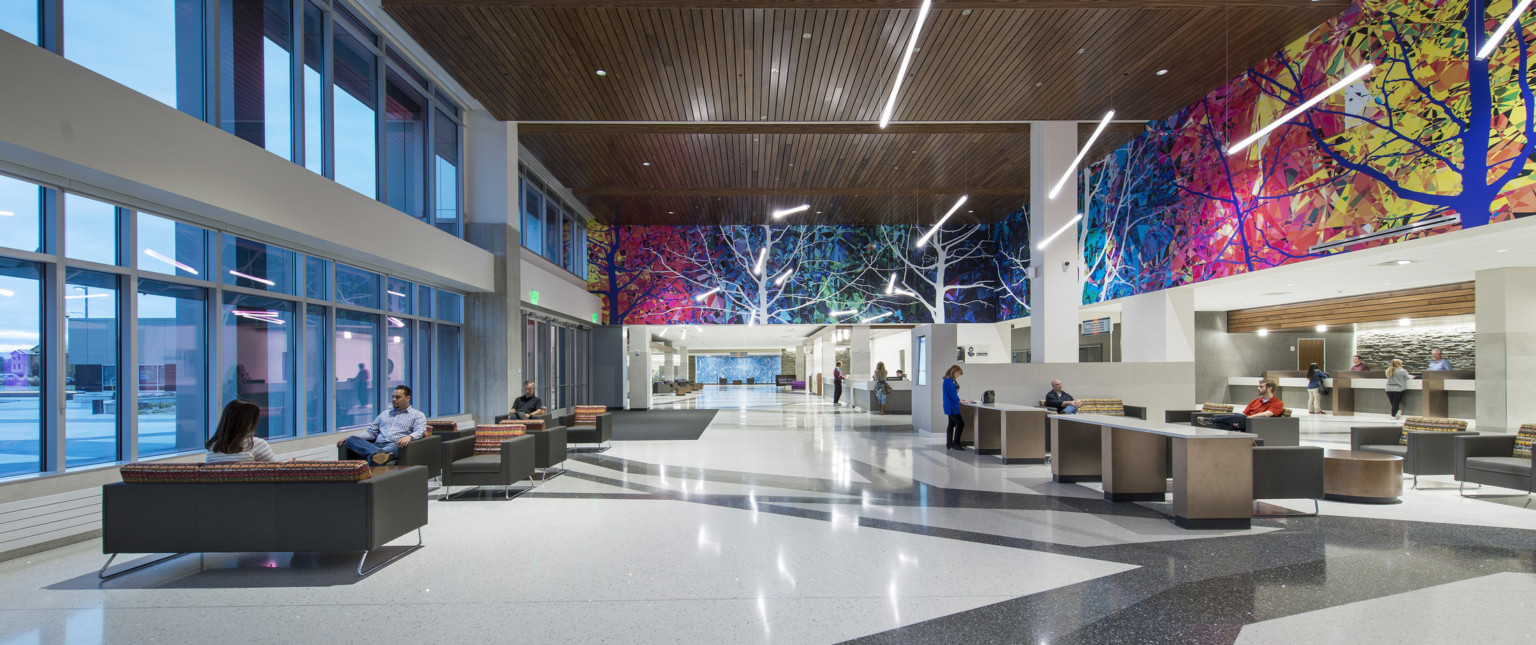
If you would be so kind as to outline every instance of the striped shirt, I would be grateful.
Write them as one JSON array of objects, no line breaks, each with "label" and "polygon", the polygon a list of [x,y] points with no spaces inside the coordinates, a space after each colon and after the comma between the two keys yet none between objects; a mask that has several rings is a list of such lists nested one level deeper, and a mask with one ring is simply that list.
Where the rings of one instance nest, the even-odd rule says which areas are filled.
[{"label": "striped shirt", "polygon": [[233,453],[222,453],[210,451],[206,453],[205,463],[211,464],[220,463],[228,463],[254,461],[276,461],[275,455],[267,442],[263,438],[251,437],[244,451]]}]

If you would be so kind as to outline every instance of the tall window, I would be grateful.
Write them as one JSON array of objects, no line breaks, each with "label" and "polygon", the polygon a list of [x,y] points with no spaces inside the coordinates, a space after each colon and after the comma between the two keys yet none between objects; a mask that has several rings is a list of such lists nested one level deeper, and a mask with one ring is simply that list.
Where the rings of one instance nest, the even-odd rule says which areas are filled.
[{"label": "tall window", "polygon": [[433,324],[420,320],[417,324],[417,341],[415,345],[418,351],[416,377],[413,395],[413,405],[418,409],[429,415],[433,414],[432,399],[433,388],[431,382],[432,368]]},{"label": "tall window", "polygon": [[434,111],[433,140],[433,150],[435,205],[435,223],[439,229],[457,236],[460,232],[459,181],[459,127],[442,110]]},{"label": "tall window", "polygon": [[327,328],[327,307],[315,305],[306,306],[304,368],[306,387],[306,431],[309,435],[327,432],[329,428],[326,422],[327,416],[327,397],[328,389],[327,350],[329,346]]},{"label": "tall window", "polygon": [[0,246],[35,252],[41,251],[40,227],[42,204],[42,188],[37,185],[0,175]]},{"label": "tall window", "polygon": [[42,381],[44,377],[42,347],[42,265],[0,257],[0,365],[4,366],[0,378],[0,477],[36,472],[41,468],[42,416]]},{"label": "tall window", "polygon": [[137,370],[139,455],[144,456],[201,449],[207,436],[206,343],[206,289],[141,279],[138,283],[138,361]]},{"label": "tall window", "polygon": [[334,180],[372,198],[377,198],[377,123],[376,118],[377,58],[373,51],[344,29],[336,28],[333,46],[333,60],[334,88],[333,95],[334,133]]},{"label": "tall window", "polygon": [[289,250],[242,238],[225,236],[223,247],[223,270],[221,277],[225,283],[244,288],[287,294],[297,294],[295,273],[298,254]]},{"label": "tall window", "polygon": [[541,253],[543,249],[543,196],[538,190],[534,188],[532,182],[525,181],[523,226],[522,233],[522,244],[536,253]]},{"label": "tall window", "polygon": [[292,29],[291,2],[287,0],[220,0],[220,125],[226,131],[287,159],[292,159]]},{"label": "tall window", "polygon": [[203,228],[141,212],[137,214],[138,266],[143,270],[178,276],[207,279],[207,231]]},{"label": "tall window", "polygon": [[338,263],[335,268],[336,302],[343,304],[369,308],[381,308],[379,295],[380,281],[379,274],[351,267]]},{"label": "tall window", "polygon": [[425,208],[426,180],[425,168],[426,158],[427,104],[424,96],[413,87],[403,74],[391,66],[386,76],[385,117],[385,180],[387,203],[397,209],[421,220],[427,220],[428,215]]},{"label": "tall window", "polygon": [[118,209],[113,205],[74,194],[66,194],[64,202],[65,214],[65,234],[66,254],[68,258],[106,264],[116,264],[118,260],[117,245]]},{"label": "tall window", "polygon": [[264,410],[256,434],[261,437],[284,437],[295,435],[295,339],[293,331],[295,324],[295,305],[290,301],[251,295],[226,293],[223,308],[222,321],[222,340],[224,356],[223,402],[238,398],[254,402]]},{"label": "tall window", "polygon": [[143,94],[199,118],[204,118],[203,80],[203,0],[139,0],[131,3],[118,0],[69,0],[63,3],[64,55],[71,60]]},{"label": "tall window", "polygon": [[435,415],[458,414],[461,410],[460,378],[462,373],[461,362],[462,349],[461,332],[458,327],[440,324],[436,326],[438,332],[436,353],[437,377],[434,387]]},{"label": "tall window", "polygon": [[303,47],[304,55],[303,78],[303,99],[302,112],[303,116],[304,162],[305,167],[316,173],[325,174],[324,151],[327,133],[324,107],[326,103],[325,86],[323,81],[327,42],[324,36],[324,12],[311,2],[305,2],[303,18]]},{"label": "tall window", "polygon": [[378,319],[376,315],[337,309],[333,343],[335,360],[334,381],[336,396],[336,423],[339,430],[368,424],[378,413],[376,352],[378,348]]},{"label": "tall window", "polygon": [[561,236],[560,231],[561,213],[556,201],[552,199],[545,199],[545,233],[546,245],[543,255],[556,265],[561,265]]},{"label": "tall window", "polygon": [[68,467],[119,460],[118,429],[119,356],[118,279],[115,275],[70,268],[67,272],[64,312],[67,319],[65,344],[67,393],[65,411],[65,458]]},{"label": "tall window", "polygon": [[410,387],[412,380],[412,358],[411,347],[413,342],[412,323],[394,316],[387,316],[384,372],[386,393],[391,392],[395,386],[404,385]]},{"label": "tall window", "polygon": [[39,43],[38,32],[38,0],[0,0],[0,31],[5,31],[35,45]]}]

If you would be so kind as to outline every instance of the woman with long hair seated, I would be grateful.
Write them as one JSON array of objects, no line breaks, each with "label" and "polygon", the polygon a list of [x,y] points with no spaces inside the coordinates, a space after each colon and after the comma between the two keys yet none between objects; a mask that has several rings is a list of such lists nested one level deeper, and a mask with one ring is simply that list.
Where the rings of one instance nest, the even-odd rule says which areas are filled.
[{"label": "woman with long hair seated", "polygon": [[215,433],[206,443],[206,463],[226,463],[250,461],[276,461],[275,455],[266,441],[254,436],[261,413],[261,408],[250,401],[237,399],[229,402],[224,409]]}]

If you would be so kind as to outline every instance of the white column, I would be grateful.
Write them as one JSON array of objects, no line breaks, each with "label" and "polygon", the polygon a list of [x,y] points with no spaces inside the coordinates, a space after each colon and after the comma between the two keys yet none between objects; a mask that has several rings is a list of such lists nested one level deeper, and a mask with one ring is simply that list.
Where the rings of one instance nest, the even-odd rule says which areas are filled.
[{"label": "white column", "polygon": [[674,347],[674,351],[667,352],[664,356],[663,376],[666,381],[676,381],[676,352]]},{"label": "white column", "polygon": [[807,358],[808,346],[797,346],[795,349],[795,372],[796,380],[807,380],[807,368],[808,362]]},{"label": "white column", "polygon": [[817,363],[817,370],[820,375],[819,380],[822,384],[822,393],[824,397],[830,399],[833,394],[831,383],[835,359],[835,338],[829,335],[825,335],[817,340],[817,352],[819,356]]},{"label": "white column", "polygon": [[628,354],[629,366],[628,370],[629,388],[629,409],[637,410],[650,409],[652,394],[650,336],[647,326],[641,325],[633,325],[628,328],[629,340]]},{"label": "white column", "polygon": [[[931,433],[944,432],[947,426],[947,418],[942,409],[942,376],[955,362],[957,342],[957,330],[954,324],[919,325],[912,330],[912,347],[913,367],[911,372],[913,385],[912,402],[913,407],[912,420],[915,429]],[[979,394],[984,388],[976,383],[963,382],[962,398],[980,399]],[[925,362],[927,370],[922,369]]]},{"label": "white column", "polygon": [[[1475,274],[1476,346],[1476,390],[1477,430],[1481,432],[1515,432],[1522,423],[1536,423],[1536,398],[1529,396],[1536,386],[1536,327],[1531,321],[1536,319],[1536,268],[1521,267],[1479,271]],[[1467,366],[1452,365],[1461,370]]]},{"label": "white column", "polygon": [[687,347],[677,346],[678,354],[678,362],[677,369],[675,374],[676,378],[683,379],[687,379],[692,383],[692,376],[689,367],[689,355]]},{"label": "white column", "polygon": [[1122,325],[1122,361],[1127,362],[1193,362],[1195,338],[1194,329],[1194,295],[1191,289],[1173,289],[1131,296],[1122,301],[1121,319]]},{"label": "white column", "polygon": [[1030,125],[1030,256],[1034,274],[1030,282],[1031,362],[1078,362],[1078,326],[1077,311],[1082,298],[1078,275],[1079,260],[1077,227],[1070,228],[1057,237],[1044,250],[1037,248],[1041,242],[1067,225],[1078,212],[1077,178],[1070,179],[1053,200],[1049,196],[1050,188],[1061,179],[1077,153],[1077,121],[1032,121]]},{"label": "white column", "polygon": [[485,421],[506,412],[521,391],[523,356],[520,287],[520,196],[517,184],[518,138],[516,123],[499,121],[483,110],[470,110],[466,120],[468,135],[465,139],[465,240],[497,255],[495,291],[471,293],[466,297],[464,410]]},{"label": "white column", "polygon": [[856,380],[867,380],[871,378],[873,372],[871,338],[871,328],[867,325],[859,325],[852,328],[850,338],[850,359],[845,374]]}]

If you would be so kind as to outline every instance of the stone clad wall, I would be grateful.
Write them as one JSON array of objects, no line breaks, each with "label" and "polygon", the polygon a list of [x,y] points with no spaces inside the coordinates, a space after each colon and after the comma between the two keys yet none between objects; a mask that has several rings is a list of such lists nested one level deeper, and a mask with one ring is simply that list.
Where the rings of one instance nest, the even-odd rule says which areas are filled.
[{"label": "stone clad wall", "polygon": [[1476,355],[1475,346],[1475,327],[1472,323],[1439,327],[1390,329],[1361,331],[1356,334],[1356,351],[1372,369],[1384,369],[1394,357],[1402,359],[1406,368],[1412,372],[1420,372],[1427,368],[1431,350],[1438,348],[1457,370],[1475,370]]}]

